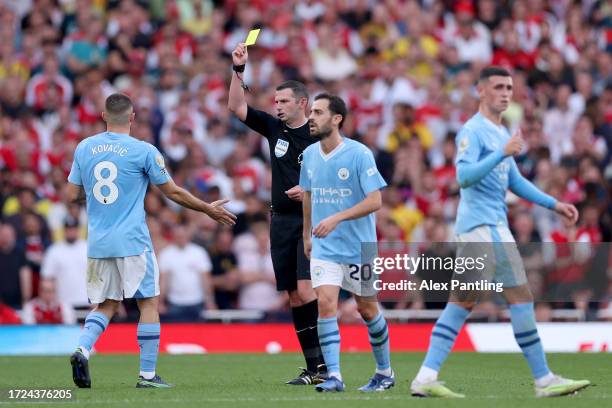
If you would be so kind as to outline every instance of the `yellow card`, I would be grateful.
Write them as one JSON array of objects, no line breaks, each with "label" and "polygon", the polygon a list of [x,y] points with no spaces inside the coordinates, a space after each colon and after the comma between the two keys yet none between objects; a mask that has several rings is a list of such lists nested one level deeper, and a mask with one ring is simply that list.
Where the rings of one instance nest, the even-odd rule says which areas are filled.
[{"label": "yellow card", "polygon": [[254,29],[250,31],[245,42],[245,46],[255,45],[253,44],[255,44],[260,31],[260,29]]}]

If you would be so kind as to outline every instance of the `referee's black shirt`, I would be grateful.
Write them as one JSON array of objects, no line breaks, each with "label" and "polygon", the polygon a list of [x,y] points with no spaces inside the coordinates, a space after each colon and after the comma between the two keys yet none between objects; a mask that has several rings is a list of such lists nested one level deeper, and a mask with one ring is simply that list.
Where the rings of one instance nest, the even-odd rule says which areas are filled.
[{"label": "referee's black shirt", "polygon": [[277,213],[302,214],[302,203],[291,199],[284,192],[299,184],[299,177],[303,150],[317,140],[310,135],[308,121],[302,126],[294,129],[286,126],[281,120],[265,112],[254,109],[249,106],[244,123],[250,128],[266,137],[269,145],[271,161],[272,179],[272,210]]}]

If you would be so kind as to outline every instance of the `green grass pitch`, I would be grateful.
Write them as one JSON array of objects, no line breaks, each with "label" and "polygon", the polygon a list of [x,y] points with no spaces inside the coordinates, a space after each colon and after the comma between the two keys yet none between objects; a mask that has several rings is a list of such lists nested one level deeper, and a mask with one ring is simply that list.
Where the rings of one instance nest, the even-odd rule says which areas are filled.
[{"label": "green grass pitch", "polygon": [[[423,357],[423,353],[393,353],[392,360],[397,379],[397,385],[389,391],[372,395],[358,392],[356,388],[364,384],[373,372],[373,359],[370,353],[343,353],[341,360],[347,391],[341,394],[321,394],[315,392],[313,386],[284,386],[284,381],[297,374],[296,367],[304,363],[298,354],[282,353],[277,355],[257,354],[219,354],[195,356],[181,356],[161,355],[158,364],[158,372],[165,380],[176,384],[176,388],[160,390],[134,389],[138,372],[138,355],[94,355],[91,360],[92,390],[76,390],[76,402],[27,404],[22,402],[13,406],[88,407],[247,407],[335,407],[495,407],[597,407],[612,406],[612,354],[549,354],[549,364],[554,371],[567,377],[590,379],[594,385],[575,395],[551,399],[535,399],[527,364],[520,354],[495,354],[453,353],[446,362],[441,377],[452,389],[467,394],[466,400],[441,400],[412,398],[409,394],[409,384],[416,372]],[[0,388],[74,388],[68,357],[0,357]],[[5,400],[0,406],[9,405]]]}]

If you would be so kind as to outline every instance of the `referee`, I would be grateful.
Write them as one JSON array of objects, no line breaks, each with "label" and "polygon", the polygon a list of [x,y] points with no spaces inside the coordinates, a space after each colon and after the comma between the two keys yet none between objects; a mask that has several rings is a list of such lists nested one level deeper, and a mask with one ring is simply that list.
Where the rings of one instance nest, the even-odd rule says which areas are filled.
[{"label": "referee", "polygon": [[296,81],[285,81],[277,87],[275,97],[276,117],[248,106],[246,102],[242,76],[248,57],[247,47],[241,42],[232,52],[233,70],[229,94],[228,108],[244,123],[267,139],[270,150],[272,177],[272,216],[270,234],[272,259],[278,290],[288,292],[295,330],[307,364],[298,377],[287,382],[287,384],[298,385],[318,384],[324,381],[327,375],[317,333],[318,310],[316,296],[311,286],[309,263],[304,253],[302,234],[303,219],[302,208],[303,191],[299,186],[299,177],[303,150],[315,141],[310,135],[306,111],[308,95],[305,85]]}]

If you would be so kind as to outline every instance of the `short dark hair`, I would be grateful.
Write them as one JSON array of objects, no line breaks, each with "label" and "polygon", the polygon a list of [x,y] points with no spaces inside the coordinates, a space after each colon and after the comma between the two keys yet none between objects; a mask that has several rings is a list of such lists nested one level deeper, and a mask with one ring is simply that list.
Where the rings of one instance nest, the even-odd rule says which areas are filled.
[{"label": "short dark hair", "polygon": [[298,101],[302,98],[309,98],[308,92],[306,86],[302,83],[298,81],[294,80],[288,80],[277,86],[276,91],[279,91],[285,89],[291,89],[295,97]]},{"label": "short dark hair", "polygon": [[343,117],[338,126],[340,130],[341,129],[345,120],[347,116],[347,108],[345,103],[343,99],[338,96],[326,93],[322,93],[315,96],[314,100],[326,99],[329,103],[329,109],[333,115],[338,114]]},{"label": "short dark hair", "polygon": [[122,93],[113,93],[106,99],[105,104],[106,122],[110,124],[127,124],[129,121],[129,116],[133,108],[132,100],[126,95]]},{"label": "short dark hair", "polygon": [[480,71],[479,80],[480,81],[486,80],[493,76],[500,76],[509,77],[511,76],[510,72],[506,69],[502,67],[496,66],[489,66],[484,68]]}]

